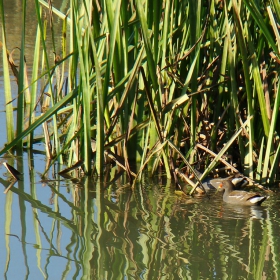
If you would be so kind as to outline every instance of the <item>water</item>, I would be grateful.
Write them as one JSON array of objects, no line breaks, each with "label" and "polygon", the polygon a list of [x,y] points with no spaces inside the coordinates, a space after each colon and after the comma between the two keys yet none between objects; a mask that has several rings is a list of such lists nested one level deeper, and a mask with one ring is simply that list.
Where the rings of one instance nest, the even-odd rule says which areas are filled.
[{"label": "water", "polygon": [[[175,186],[160,175],[154,179],[146,178],[132,189],[124,176],[119,176],[117,168],[110,168],[103,182],[88,178],[77,179],[73,174],[73,179],[65,179],[57,174],[63,167],[56,165],[47,173],[45,180],[41,177],[47,166],[45,154],[25,152],[14,157],[2,159],[23,173],[22,180],[18,182],[5,194],[0,194],[0,279],[161,279],[278,279],[280,274],[279,195],[273,192],[261,207],[243,207],[227,205],[222,200],[221,193],[211,193],[209,197],[186,197],[175,194]],[[20,23],[20,1],[8,1],[5,5],[11,35],[9,43],[11,48],[19,44],[20,29],[16,23]],[[6,139],[4,118],[3,81],[0,79],[0,146],[4,145]],[[0,180],[3,192],[7,190],[11,179],[4,166],[0,164]],[[44,150],[43,146],[35,146],[39,150]],[[32,13],[30,9],[29,16],[32,23]],[[30,42],[34,32],[30,30]],[[32,53],[32,44],[30,44],[30,56]]]},{"label": "water", "polygon": [[[103,183],[85,178],[75,184],[58,176],[49,181],[42,182],[39,175],[44,170],[36,167],[25,167],[23,181],[12,187],[6,195],[2,195],[1,226],[4,230],[1,240],[1,264],[0,269],[7,279],[14,279],[14,272],[26,279],[80,279],[91,274],[90,279],[277,279],[280,272],[279,261],[279,197],[273,194],[262,207],[245,207],[233,206],[223,203],[220,192],[212,192],[210,197],[196,198],[177,196],[173,184],[160,185],[158,182],[144,181],[133,189],[122,179],[114,180],[117,171],[113,168]],[[44,157],[36,156],[35,162],[44,162]],[[23,155],[22,163],[28,161],[28,155]]]}]

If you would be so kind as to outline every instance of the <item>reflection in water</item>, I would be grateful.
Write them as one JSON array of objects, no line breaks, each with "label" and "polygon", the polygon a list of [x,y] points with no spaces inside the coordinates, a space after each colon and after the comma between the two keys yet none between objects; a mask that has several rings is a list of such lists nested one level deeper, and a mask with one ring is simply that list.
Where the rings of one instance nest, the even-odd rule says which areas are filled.
[{"label": "reflection in water", "polygon": [[265,219],[266,217],[265,212],[265,208],[261,206],[253,206],[249,207],[237,205],[233,205],[224,203],[223,208],[221,211],[221,214],[225,220],[226,218],[233,219],[242,219],[246,218],[257,219]]},{"label": "reflection in water", "polygon": [[[149,182],[139,184],[132,190],[123,177],[113,168],[104,182],[87,178],[76,181],[80,183],[75,186],[75,181],[52,177],[45,179],[43,188],[33,168],[24,170],[24,181],[10,189],[6,196],[5,227],[5,236],[2,246],[8,250],[1,250],[1,259],[6,259],[6,265],[1,272],[9,278],[14,270],[28,271],[27,278],[74,279],[158,279],[276,279],[279,274],[279,233],[279,211],[275,206],[273,198],[262,207],[238,207],[226,204],[222,200],[221,193],[214,193],[210,197],[201,198],[181,197],[174,194],[174,187],[170,182],[163,185]],[[11,197],[20,202],[11,208]],[[59,170],[52,173],[57,174]]]}]

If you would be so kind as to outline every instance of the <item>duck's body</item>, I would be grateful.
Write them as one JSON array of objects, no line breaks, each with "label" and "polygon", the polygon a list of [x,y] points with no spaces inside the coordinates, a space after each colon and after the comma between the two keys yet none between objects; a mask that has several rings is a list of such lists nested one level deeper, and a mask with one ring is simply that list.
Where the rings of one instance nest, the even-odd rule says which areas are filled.
[{"label": "duck's body", "polygon": [[244,191],[234,190],[234,186],[231,181],[227,180],[225,180],[220,184],[219,188],[220,188],[224,189],[223,200],[227,203],[242,205],[252,206],[255,205],[261,205],[262,202],[266,200],[267,197],[254,192],[248,192]]}]

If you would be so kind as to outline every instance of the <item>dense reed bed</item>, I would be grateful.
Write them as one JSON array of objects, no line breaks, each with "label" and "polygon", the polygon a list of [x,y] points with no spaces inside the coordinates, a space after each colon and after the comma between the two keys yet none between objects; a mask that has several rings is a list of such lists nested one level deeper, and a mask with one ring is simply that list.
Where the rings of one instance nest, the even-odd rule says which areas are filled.
[{"label": "dense reed bed", "polygon": [[[31,149],[35,141],[45,141],[47,155],[54,162],[66,163],[71,166],[78,162],[86,174],[103,174],[105,166],[114,162],[126,171],[132,181],[140,176],[146,166],[153,173],[163,166],[168,178],[176,177],[175,169],[180,170],[186,166],[189,173],[194,169],[202,170],[205,177],[216,165],[227,166],[232,170],[235,163],[238,170],[253,180],[263,183],[273,183],[279,176],[279,77],[280,41],[279,32],[280,6],[278,0],[264,1],[242,0],[223,1],[149,0],[122,1],[118,0],[71,1],[66,15],[42,0],[35,1],[38,22],[32,76],[27,76],[24,59],[25,45],[25,13],[26,1],[23,1],[21,56],[19,68],[14,65],[6,45],[3,0],[0,0],[1,17],[3,62],[5,83],[8,144],[0,151],[0,156],[17,146],[19,150],[25,145]],[[53,43],[56,54],[55,46],[62,43],[62,53],[54,59],[48,55],[45,43],[45,27],[52,24],[53,17],[60,17],[64,23],[61,31],[62,41]],[[18,88],[16,121],[13,118],[12,96],[10,86],[10,71],[17,78]],[[39,137],[34,131],[43,125],[44,136]],[[48,18],[42,16],[42,9],[48,9]]]}]

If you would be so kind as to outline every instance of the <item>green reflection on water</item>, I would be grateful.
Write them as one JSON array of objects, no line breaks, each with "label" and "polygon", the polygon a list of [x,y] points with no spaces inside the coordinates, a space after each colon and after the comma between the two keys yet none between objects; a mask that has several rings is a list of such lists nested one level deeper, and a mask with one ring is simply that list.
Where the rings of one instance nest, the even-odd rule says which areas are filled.
[{"label": "green reflection on water", "polygon": [[[220,193],[214,193],[208,198],[191,198],[181,197],[174,194],[174,186],[160,177],[153,180],[147,179],[132,190],[125,180],[113,167],[104,182],[87,178],[76,180],[77,184],[59,177],[51,177],[44,181],[43,189],[37,172],[29,165],[22,181],[11,188],[6,196],[5,219],[6,225],[3,229],[5,233],[4,245],[7,250],[1,250],[1,260],[7,260],[2,272],[8,280],[15,269],[22,272],[26,279],[41,279],[206,279],[277,279],[279,272],[279,221],[279,212],[276,205],[278,196],[273,196],[261,207],[240,207],[223,204]],[[18,162],[17,167],[24,164]]]}]

